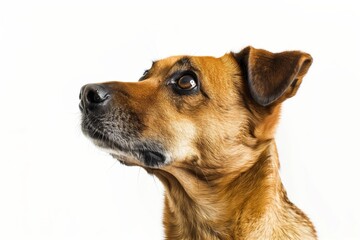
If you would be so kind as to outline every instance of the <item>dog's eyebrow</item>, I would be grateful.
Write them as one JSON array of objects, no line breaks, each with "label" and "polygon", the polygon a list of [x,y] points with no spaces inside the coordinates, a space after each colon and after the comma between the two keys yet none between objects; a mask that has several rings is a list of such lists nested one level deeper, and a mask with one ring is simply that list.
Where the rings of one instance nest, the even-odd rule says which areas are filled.
[{"label": "dog's eyebrow", "polygon": [[168,75],[173,75],[175,71],[176,72],[181,72],[187,70],[191,70],[195,72],[199,71],[198,70],[192,63],[191,59],[190,58],[185,56],[186,57],[183,57],[178,60],[172,65],[168,68]]},{"label": "dog's eyebrow", "polygon": [[191,63],[191,61],[189,57],[182,57],[182,58],[176,61],[174,65],[175,66],[181,67],[194,68]]}]

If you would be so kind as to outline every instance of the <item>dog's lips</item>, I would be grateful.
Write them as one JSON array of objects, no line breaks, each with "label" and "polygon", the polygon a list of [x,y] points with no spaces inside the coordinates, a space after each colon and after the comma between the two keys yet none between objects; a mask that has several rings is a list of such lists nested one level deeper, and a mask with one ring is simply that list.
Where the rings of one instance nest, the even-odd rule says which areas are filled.
[{"label": "dog's lips", "polygon": [[166,158],[162,153],[148,150],[122,150],[120,151],[116,149],[112,149],[101,147],[103,149],[116,159],[121,163],[128,166],[133,166],[154,167],[159,167],[164,163],[165,163]]},{"label": "dog's lips", "polygon": [[154,166],[159,167],[159,164],[161,164],[165,163],[166,159],[166,157],[161,153],[156,151],[144,150],[146,151],[141,151],[144,157],[145,163],[148,166]]},{"label": "dog's lips", "polygon": [[136,166],[151,167],[155,167],[157,168],[164,164],[166,160],[166,158],[162,153],[149,150],[122,150],[120,151],[116,149],[105,149],[102,147],[105,151],[109,152],[110,155],[116,159],[121,163],[128,166]]},{"label": "dog's lips", "polygon": [[113,151],[105,149],[104,149],[107,153],[108,151],[110,155],[117,160],[122,164],[126,165],[127,166],[143,166],[143,164],[138,160],[130,154],[126,152]]}]

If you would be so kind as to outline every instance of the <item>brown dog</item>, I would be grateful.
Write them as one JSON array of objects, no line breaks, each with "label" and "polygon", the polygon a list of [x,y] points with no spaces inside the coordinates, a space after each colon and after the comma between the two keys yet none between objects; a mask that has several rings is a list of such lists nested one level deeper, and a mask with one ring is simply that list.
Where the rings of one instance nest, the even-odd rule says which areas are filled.
[{"label": "brown dog", "polygon": [[85,85],[80,92],[83,132],[93,140],[95,144],[110,152],[112,156],[127,165],[136,165],[142,167],[159,178],[165,186],[165,197],[164,224],[167,239],[316,239],[315,229],[306,215],[289,201],[280,179],[278,157],[274,137],[282,102],[295,94],[312,62],[311,55],[297,51],[274,53],[263,50],[247,47],[240,52],[226,54],[220,58],[204,57],[177,56],[154,62],[152,67],[144,73],[138,82],[111,82],[100,84]]}]

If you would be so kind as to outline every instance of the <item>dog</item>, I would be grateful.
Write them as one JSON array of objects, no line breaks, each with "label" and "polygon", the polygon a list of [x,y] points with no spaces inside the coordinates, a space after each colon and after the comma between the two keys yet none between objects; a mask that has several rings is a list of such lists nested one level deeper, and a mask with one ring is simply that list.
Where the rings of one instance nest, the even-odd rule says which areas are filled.
[{"label": "dog", "polygon": [[219,58],[210,57],[176,56],[153,62],[152,67],[144,72],[138,82],[109,82],[98,84],[89,84],[82,87],[80,94],[80,109],[82,113],[82,131],[99,147],[107,151],[122,163],[131,166],[139,166],[160,179],[165,189],[164,212],[163,219],[165,239],[317,239],[315,228],[307,216],[289,200],[279,175],[279,161],[274,136],[279,117],[282,102],[295,95],[312,62],[312,58],[309,54],[299,51],[289,51],[274,53],[248,46],[239,52],[230,52]]}]

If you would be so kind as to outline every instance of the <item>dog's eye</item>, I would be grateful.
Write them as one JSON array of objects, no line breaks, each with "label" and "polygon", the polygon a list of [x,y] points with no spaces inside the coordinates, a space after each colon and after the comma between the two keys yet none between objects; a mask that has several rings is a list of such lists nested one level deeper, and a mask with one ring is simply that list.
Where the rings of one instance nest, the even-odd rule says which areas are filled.
[{"label": "dog's eye", "polygon": [[194,89],[197,85],[196,81],[193,76],[189,75],[184,75],[186,76],[182,76],[177,82],[177,85],[180,89],[185,90],[190,90]]},{"label": "dog's eye", "polygon": [[172,86],[174,92],[181,95],[188,95],[192,94],[197,93],[200,88],[200,84],[195,73],[190,71],[187,71],[182,73],[177,73],[172,77],[168,83],[168,85]]}]

